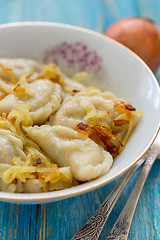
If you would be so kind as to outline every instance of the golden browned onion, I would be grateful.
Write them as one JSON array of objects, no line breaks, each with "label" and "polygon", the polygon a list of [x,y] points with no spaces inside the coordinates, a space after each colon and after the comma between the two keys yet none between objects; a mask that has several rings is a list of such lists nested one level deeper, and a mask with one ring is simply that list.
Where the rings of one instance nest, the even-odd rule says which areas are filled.
[{"label": "golden browned onion", "polygon": [[100,145],[114,157],[120,153],[120,148],[124,146],[123,145],[116,136],[113,135],[111,131],[110,131],[104,126],[100,124],[92,122],[88,125],[85,124],[81,122],[76,126],[75,130],[87,136],[95,142]]},{"label": "golden browned onion", "polygon": [[157,71],[160,65],[160,36],[159,31],[157,26],[152,20],[144,18],[132,17],[128,18],[127,18],[117,21],[106,30],[105,35],[121,43],[130,49],[142,58],[155,74],[156,70]]}]

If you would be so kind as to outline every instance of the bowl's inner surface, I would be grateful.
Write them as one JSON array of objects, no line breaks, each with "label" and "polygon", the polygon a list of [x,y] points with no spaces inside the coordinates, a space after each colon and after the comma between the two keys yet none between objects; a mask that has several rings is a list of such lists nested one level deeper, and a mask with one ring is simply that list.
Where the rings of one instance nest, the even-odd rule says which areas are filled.
[{"label": "bowl's inner surface", "polygon": [[[42,61],[46,60],[51,61],[55,56],[52,50],[66,43],[75,47],[77,43],[80,43],[78,51],[83,55],[87,53],[92,54],[97,60],[87,69],[83,69],[89,71],[91,76],[91,83],[104,90],[108,90],[114,92],[117,97],[130,101],[137,109],[143,112],[143,116],[139,123],[135,129],[126,146],[122,153],[116,158],[110,171],[105,175],[91,182],[69,189],[54,192],[38,194],[19,194],[1,193],[1,199],[14,202],[18,201],[23,203],[27,201],[34,203],[51,201],[63,198],[83,192],[97,187],[110,181],[118,176],[125,170],[129,168],[148,148],[152,142],[155,136],[159,126],[160,114],[160,97],[159,88],[155,78],[147,66],[135,55],[125,48],[111,40],[93,32],[74,27],[59,24],[39,23],[27,23],[23,24],[19,23],[14,25],[5,25],[0,28],[0,49],[1,57],[18,58],[27,58]],[[71,75],[78,70],[81,63],[77,61],[74,65],[70,66],[62,59],[59,52],[59,63],[63,71]],[[97,64],[100,67],[96,68]]]}]

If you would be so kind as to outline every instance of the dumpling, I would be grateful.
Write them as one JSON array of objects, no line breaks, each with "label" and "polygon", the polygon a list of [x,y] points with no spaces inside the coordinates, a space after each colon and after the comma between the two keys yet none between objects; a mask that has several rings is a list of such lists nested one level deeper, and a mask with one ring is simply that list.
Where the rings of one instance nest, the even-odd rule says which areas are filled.
[{"label": "dumpling", "polygon": [[101,122],[102,120],[106,125],[106,123],[110,124],[113,120],[113,114],[115,118],[115,112],[113,112],[114,102],[115,98],[114,94],[107,92],[102,93],[100,90],[96,89],[91,89],[90,91],[86,91],[86,90],[83,91],[78,93],[74,96],[67,97],[61,105],[54,117],[53,116],[50,120],[51,125],[55,125],[57,124],[74,128],[81,122],[88,124],[92,121],[97,118],[101,118]]},{"label": "dumpling", "polygon": [[41,70],[42,64],[38,62],[33,60],[25,59],[17,58],[19,59],[5,58],[0,58],[0,77],[5,80],[12,81],[17,81],[22,74],[31,74],[37,72],[38,74]]},{"label": "dumpling", "polygon": [[21,86],[28,90],[30,94],[12,93],[14,88],[15,88],[15,85],[11,84],[9,85],[3,81],[1,79],[0,81],[1,85],[0,86],[1,94],[2,92],[1,88],[2,89],[11,93],[7,95],[2,99],[0,101],[0,115],[4,112],[9,113],[12,109],[18,105],[26,105],[28,102],[30,105],[30,111],[32,118],[34,124],[41,124],[45,122],[52,113],[56,111],[59,106],[61,102],[62,90],[60,85],[52,82],[50,80],[44,79],[40,79],[30,83],[25,83]]},{"label": "dumpling", "polygon": [[26,156],[25,153],[23,151],[23,145],[20,139],[16,137],[8,130],[0,129],[0,163],[2,163],[11,164],[14,157],[14,156],[21,157],[23,160]]},{"label": "dumpling", "polygon": [[[66,97],[57,111],[54,115],[51,115],[49,121],[50,125],[55,125],[57,124],[75,129],[81,124],[89,125],[93,125],[97,124],[103,128],[104,127],[109,131],[113,139],[116,137],[116,146],[123,146],[125,145],[141,114],[137,112],[135,108],[128,102],[125,102],[116,98],[114,94],[110,92],[101,92],[101,90],[94,88],[90,89],[86,89],[81,91],[77,93],[73,96]],[[123,148],[120,149],[116,153],[112,155],[116,156]]]},{"label": "dumpling", "polygon": [[27,181],[23,184],[24,190],[22,190],[26,193],[38,193],[43,192],[44,184],[43,182],[38,179],[27,179]]},{"label": "dumpling", "polygon": [[27,127],[24,128],[30,138],[37,143],[49,158],[60,167],[69,166],[73,175],[77,180],[82,181],[88,181],[94,179],[107,173],[111,166],[113,161],[113,159],[111,155],[101,147],[94,142],[92,140],[72,129],[67,127],[57,125],[55,126],[50,126],[45,125],[41,126]]}]

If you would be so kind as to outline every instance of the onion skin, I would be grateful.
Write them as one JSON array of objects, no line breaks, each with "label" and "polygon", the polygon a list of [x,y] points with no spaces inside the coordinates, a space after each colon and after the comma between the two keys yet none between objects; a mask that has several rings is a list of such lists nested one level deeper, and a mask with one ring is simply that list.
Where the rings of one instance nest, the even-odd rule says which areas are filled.
[{"label": "onion skin", "polygon": [[150,68],[155,74],[160,65],[160,36],[158,28],[156,24],[151,20],[146,18],[130,17],[131,18],[126,18],[118,21],[116,22],[108,28],[104,34],[109,37],[119,42],[127,47],[137,54]]}]

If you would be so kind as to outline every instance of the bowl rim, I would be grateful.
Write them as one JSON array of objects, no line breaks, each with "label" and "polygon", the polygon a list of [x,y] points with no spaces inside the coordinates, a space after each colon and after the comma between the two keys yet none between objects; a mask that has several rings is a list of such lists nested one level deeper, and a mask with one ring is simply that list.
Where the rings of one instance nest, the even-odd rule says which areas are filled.
[{"label": "bowl rim", "polygon": [[[120,176],[134,165],[147,151],[150,147],[154,141],[158,133],[160,126],[160,120],[159,118],[159,122],[155,132],[152,138],[149,142],[148,145],[139,156],[135,160],[122,170],[120,172],[106,180],[104,180],[100,182],[95,183],[95,180],[94,180],[90,182],[82,184],[80,188],[77,186],[61,190],[49,192],[35,193],[16,193],[4,192],[0,192],[0,201],[23,204],[34,204],[48,202],[56,201],[79,195],[96,189],[105,185],[114,180]],[[17,22],[1,24],[0,26],[0,30],[3,29],[11,28],[15,27],[32,26],[45,26],[61,28],[65,28],[73,30],[75,30],[95,36],[96,36],[102,39],[106,39],[111,42],[125,49],[139,61],[140,61],[142,65],[146,68],[150,75],[151,75],[155,85],[156,86],[160,97],[160,88],[157,80],[150,68],[147,65],[140,57],[128,48],[115,40],[103,35],[104,34],[89,29],[77,26],[61,23],[50,22],[44,21],[27,21],[25,22]],[[91,187],[89,183],[93,182],[94,181],[94,185]]]}]

